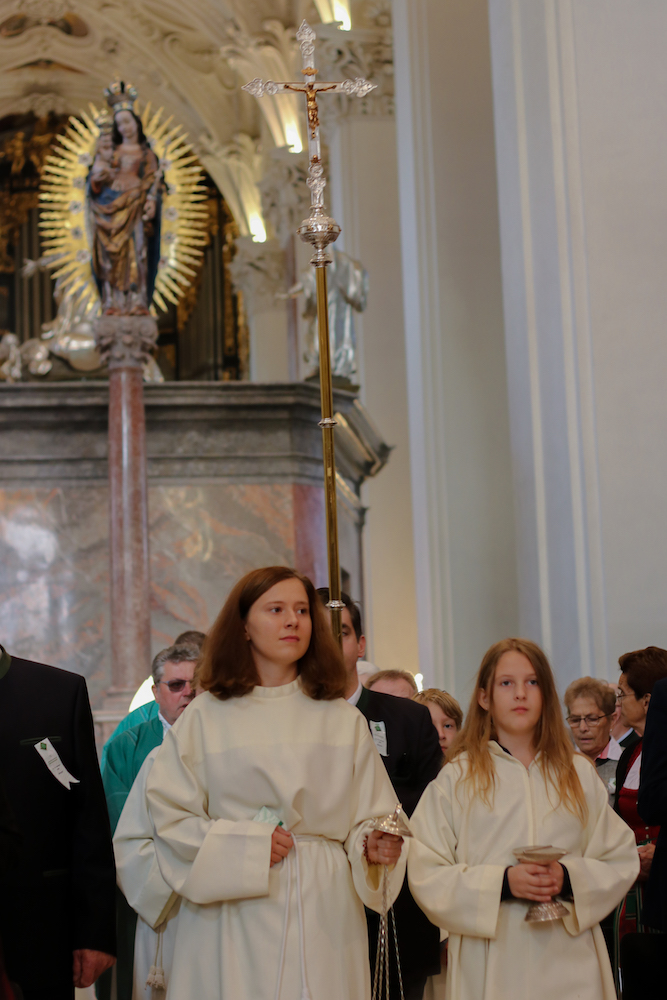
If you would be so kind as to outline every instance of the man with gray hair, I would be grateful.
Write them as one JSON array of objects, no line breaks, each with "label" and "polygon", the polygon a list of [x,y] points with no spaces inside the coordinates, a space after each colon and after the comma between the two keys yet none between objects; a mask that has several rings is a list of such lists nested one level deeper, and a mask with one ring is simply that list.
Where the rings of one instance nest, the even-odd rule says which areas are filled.
[{"label": "man with gray hair", "polygon": [[151,668],[153,679],[153,694],[158,707],[158,714],[137,725],[118,734],[108,745],[104,769],[102,774],[113,833],[134,780],[149,752],[156,746],[161,744],[165,731],[171,727],[193,698],[192,680],[199,655],[199,648],[189,645],[175,645],[159,652],[154,659]]},{"label": "man with gray hair", "polygon": [[[200,651],[196,645],[178,644],[158,652],[152,663],[153,693],[158,709],[157,714],[118,734],[108,742],[102,776],[113,834],[135,779],[149,753],[162,743],[165,731],[170,728],[194,698],[193,678]],[[132,1000],[132,989],[136,916],[119,890],[117,902],[118,957],[116,969],[116,1000]],[[105,1000],[110,983],[103,982],[97,989],[98,999]]]}]

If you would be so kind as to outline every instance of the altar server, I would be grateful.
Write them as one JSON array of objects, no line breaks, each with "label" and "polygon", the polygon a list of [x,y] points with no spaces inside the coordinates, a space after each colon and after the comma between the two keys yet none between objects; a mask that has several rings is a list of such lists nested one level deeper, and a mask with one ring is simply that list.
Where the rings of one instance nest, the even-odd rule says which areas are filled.
[{"label": "altar server", "polygon": [[156,834],[155,844],[161,871],[166,881],[182,898],[168,1000],[235,1000],[240,997],[262,1000],[334,997],[368,1000],[370,988],[364,903],[378,910],[382,904],[382,864],[390,864],[389,903],[398,895],[405,869],[403,840],[372,830],[372,819],[392,813],[396,798],[364,719],[343,697],[346,682],[343,663],[323,608],[310,581],[287,567],[271,567],[251,572],[234,587],[205,643],[199,679],[204,691],[167,734],[148,778],[147,796]]},{"label": "altar server", "polygon": [[[632,833],[608,805],[607,793],[589,760],[574,751],[565,731],[552,674],[544,653],[531,641],[508,638],[492,646],[483,659],[466,722],[440,774],[425,792],[411,820],[415,836],[409,863],[409,882],[414,896],[431,919],[450,932],[446,1000],[563,1000],[615,1000],[616,992],[599,921],[611,911],[637,877],[639,866]],[[552,845],[567,851],[561,862],[548,865],[516,864],[513,850],[530,845]],[[569,912],[565,918],[538,924],[526,922],[527,901],[545,902],[559,895]]]},{"label": "altar server", "polygon": [[155,852],[152,828],[146,802],[146,782],[159,748],[155,747],[147,756],[127,798],[114,835],[114,847],[118,882],[126,899],[137,915],[131,1000],[150,1000],[154,997],[164,997],[164,990],[168,985],[179,914],[180,898],[162,879]]}]

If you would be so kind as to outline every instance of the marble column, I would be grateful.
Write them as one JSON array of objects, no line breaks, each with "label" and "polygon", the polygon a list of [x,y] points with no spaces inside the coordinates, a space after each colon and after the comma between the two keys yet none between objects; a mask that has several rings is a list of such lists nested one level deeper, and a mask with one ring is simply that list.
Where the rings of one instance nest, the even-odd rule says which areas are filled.
[{"label": "marble column", "polygon": [[656,2],[629,5],[622,0],[544,0],[489,0],[512,445],[517,496],[518,553],[521,631],[544,644],[552,656],[563,687],[577,675],[618,676],[617,659],[622,652],[651,644],[667,647],[667,539],[664,532],[667,461],[663,438],[667,412],[664,373],[667,364],[665,256],[667,252],[667,159],[664,135],[664,97],[667,75],[663,41],[667,30],[667,5]]},{"label": "marble column", "polygon": [[111,731],[126,712],[132,697],[149,672],[151,657],[151,641],[145,414],[143,392],[143,365],[157,339],[157,324],[151,316],[103,316],[97,321],[96,336],[101,355],[109,364],[109,422],[108,427],[109,527],[112,684],[106,695],[104,707],[96,719]]},{"label": "marble column", "polygon": [[398,168],[414,534],[420,657],[426,679],[468,700],[475,671],[488,645],[518,628],[513,498],[504,337],[487,0],[393,0]]}]

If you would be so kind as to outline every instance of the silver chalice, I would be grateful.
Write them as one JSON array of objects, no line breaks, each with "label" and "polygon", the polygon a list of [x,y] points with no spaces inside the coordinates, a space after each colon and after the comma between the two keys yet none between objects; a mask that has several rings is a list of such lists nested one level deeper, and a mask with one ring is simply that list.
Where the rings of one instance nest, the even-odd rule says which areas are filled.
[{"label": "silver chalice", "polygon": [[[544,846],[527,846],[516,849],[513,852],[518,861],[533,864],[549,864],[554,861],[558,861],[569,852],[551,845]],[[541,903],[533,902],[529,907],[525,918],[526,922],[546,922],[556,920],[568,915],[569,911],[561,902],[552,898],[549,902]]]}]

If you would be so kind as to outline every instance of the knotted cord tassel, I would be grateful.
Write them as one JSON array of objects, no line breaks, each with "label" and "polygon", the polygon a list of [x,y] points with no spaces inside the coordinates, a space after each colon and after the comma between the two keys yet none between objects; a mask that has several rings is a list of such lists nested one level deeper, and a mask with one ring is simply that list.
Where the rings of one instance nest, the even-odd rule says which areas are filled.
[{"label": "knotted cord tassel", "polygon": [[153,965],[150,969],[146,982],[146,987],[162,990],[166,990],[166,982],[163,968],[158,966]]}]

